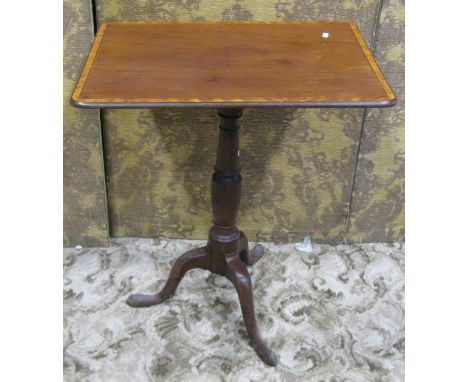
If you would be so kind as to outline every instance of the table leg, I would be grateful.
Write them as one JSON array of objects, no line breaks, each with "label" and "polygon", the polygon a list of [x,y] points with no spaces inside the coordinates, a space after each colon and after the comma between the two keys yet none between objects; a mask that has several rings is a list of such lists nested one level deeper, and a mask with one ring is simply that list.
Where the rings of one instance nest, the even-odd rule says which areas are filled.
[{"label": "table leg", "polygon": [[180,282],[187,271],[198,268],[203,269],[209,269],[209,253],[206,246],[192,250],[185,253],[177,259],[171,270],[168,280],[163,288],[159,293],[150,295],[136,294],[131,295],[127,300],[127,304],[133,307],[147,307],[158,304],[166,300],[174,294]]},{"label": "table leg", "polygon": [[239,255],[241,259],[244,263],[248,265],[252,265],[256,263],[263,256],[264,250],[263,246],[259,244],[255,245],[250,251],[249,249],[248,240],[244,233],[240,230],[240,251]]},{"label": "table leg", "polygon": [[127,300],[127,304],[133,307],[146,307],[158,304],[164,301],[172,295],[186,272],[197,268],[209,270],[213,273],[227,277],[234,285],[239,297],[242,313],[249,337],[255,350],[261,359],[269,365],[275,366],[277,362],[276,356],[265,344],[259,334],[255,317],[251,278],[245,264],[252,265],[263,256],[263,246],[257,245],[249,252],[248,240],[244,233],[238,230],[236,222],[240,204],[242,177],[240,173],[239,128],[238,120],[242,115],[242,109],[222,109],[218,111],[220,119],[218,145],[216,162],[212,179],[212,201],[213,225],[210,231],[207,246],[189,251],[178,258],[172,268],[168,279],[163,289],[159,293],[151,295],[133,294]]}]

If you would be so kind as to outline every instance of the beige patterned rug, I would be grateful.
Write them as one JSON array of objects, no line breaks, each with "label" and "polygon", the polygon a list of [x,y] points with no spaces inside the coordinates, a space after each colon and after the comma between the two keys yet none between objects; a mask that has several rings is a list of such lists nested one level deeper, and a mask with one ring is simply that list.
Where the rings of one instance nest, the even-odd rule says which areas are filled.
[{"label": "beige patterned rug", "polygon": [[111,248],[79,249],[64,249],[64,380],[69,381],[324,381],[404,381],[404,244],[376,244],[331,246],[314,245],[311,252],[299,251],[294,244],[280,245],[265,243],[265,256],[249,270],[252,277],[257,318],[261,334],[278,356],[279,362],[276,368],[263,365],[249,345],[235,290],[227,280],[201,270],[189,271],[174,296],[161,305],[142,309],[132,309],[125,304],[126,297],[133,292],[155,292],[164,285],[174,259],[185,251],[205,243],[197,241],[134,239],[113,240]]}]

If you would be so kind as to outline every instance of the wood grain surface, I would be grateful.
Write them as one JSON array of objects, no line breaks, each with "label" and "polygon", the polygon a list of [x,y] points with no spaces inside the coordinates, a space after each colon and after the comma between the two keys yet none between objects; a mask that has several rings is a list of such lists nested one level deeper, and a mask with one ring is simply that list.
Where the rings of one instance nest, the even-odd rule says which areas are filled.
[{"label": "wood grain surface", "polygon": [[214,107],[249,107],[272,106],[295,107],[379,107],[392,106],[396,101],[395,97],[354,24],[347,22],[304,22],[112,22],[101,26],[83,71],[72,96],[72,104],[79,107],[98,108]]}]

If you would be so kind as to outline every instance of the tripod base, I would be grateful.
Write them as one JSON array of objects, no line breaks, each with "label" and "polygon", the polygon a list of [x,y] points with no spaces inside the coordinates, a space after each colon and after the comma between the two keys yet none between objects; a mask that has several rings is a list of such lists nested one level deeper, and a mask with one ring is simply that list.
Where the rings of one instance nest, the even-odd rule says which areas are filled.
[{"label": "tripod base", "polygon": [[148,307],[161,303],[173,295],[186,272],[193,269],[203,269],[228,278],[236,289],[239,298],[243,316],[247,331],[253,347],[260,358],[267,364],[273,366],[277,365],[277,359],[275,355],[265,344],[258,332],[255,315],[251,279],[246,264],[252,265],[263,256],[263,247],[257,244],[250,252],[248,246],[248,240],[241,231],[239,239],[228,243],[223,243],[210,239],[206,246],[190,250],[179,257],[173,265],[168,279],[164,287],[159,293],[150,295],[134,294],[127,299],[127,304],[132,307]]}]

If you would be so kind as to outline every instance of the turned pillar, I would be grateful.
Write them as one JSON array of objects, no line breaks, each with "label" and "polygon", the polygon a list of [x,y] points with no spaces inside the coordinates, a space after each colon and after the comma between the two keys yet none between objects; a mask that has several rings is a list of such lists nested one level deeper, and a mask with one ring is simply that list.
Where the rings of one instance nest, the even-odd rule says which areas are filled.
[{"label": "turned pillar", "polygon": [[212,185],[211,189],[212,201],[213,225],[210,231],[209,236],[211,244],[222,247],[224,254],[233,253],[238,251],[238,242],[240,238],[240,233],[236,225],[236,221],[238,214],[240,204],[242,177],[240,171],[239,128],[239,119],[242,115],[242,109],[222,109],[218,111],[220,119],[217,155],[212,178]]}]

